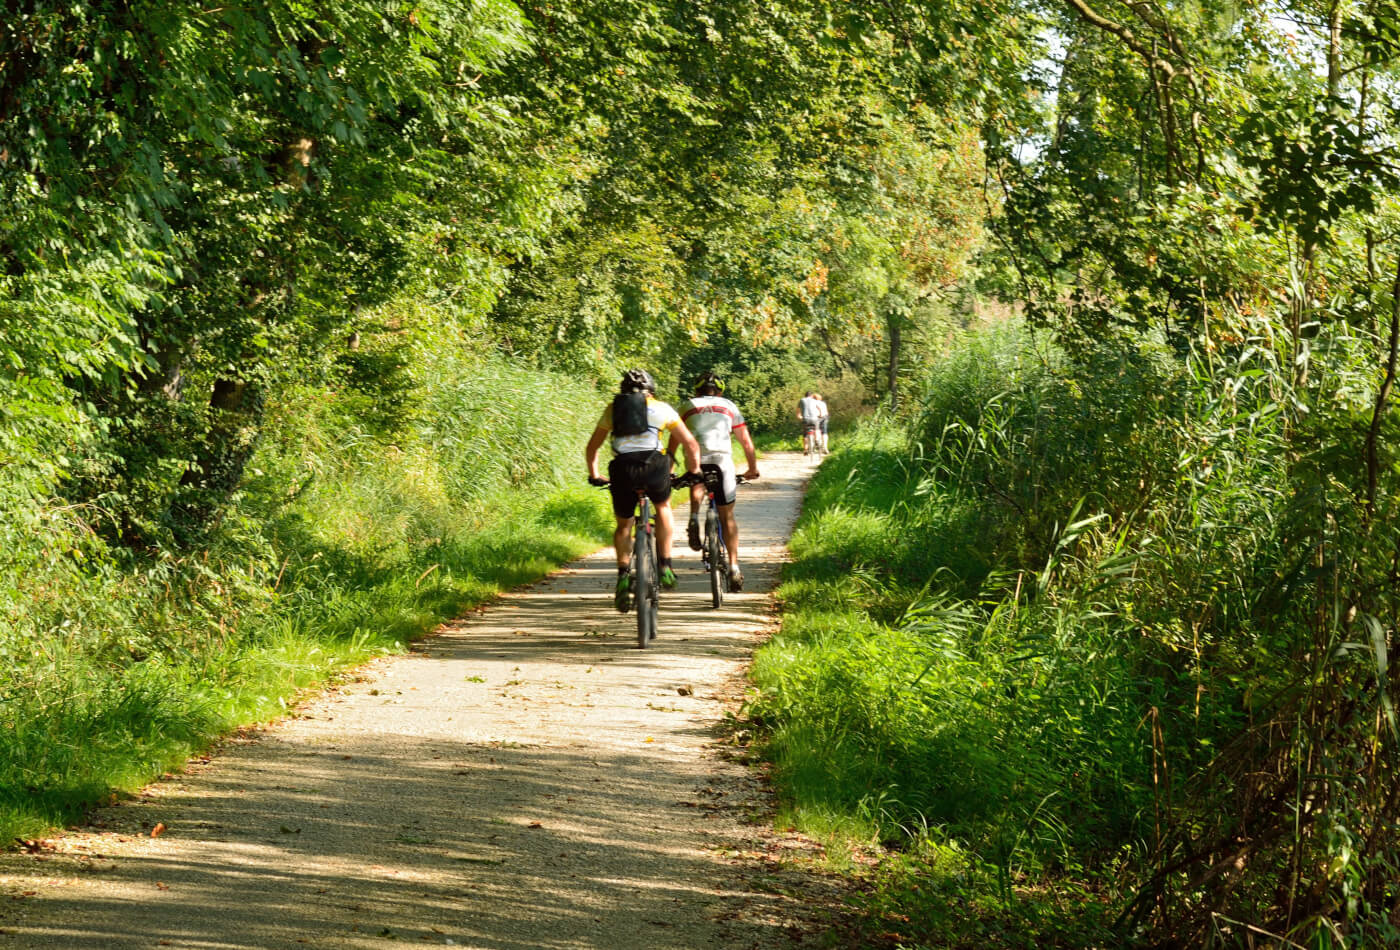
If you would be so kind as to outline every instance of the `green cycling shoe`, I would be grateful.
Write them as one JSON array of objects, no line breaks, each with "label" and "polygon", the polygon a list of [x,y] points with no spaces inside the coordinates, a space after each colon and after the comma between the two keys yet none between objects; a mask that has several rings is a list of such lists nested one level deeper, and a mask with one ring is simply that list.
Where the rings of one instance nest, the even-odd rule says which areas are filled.
[{"label": "green cycling shoe", "polygon": [[632,599],[631,595],[632,575],[628,573],[619,573],[616,584],[615,593],[615,605],[618,612],[626,613],[630,608]]},{"label": "green cycling shoe", "polygon": [[675,574],[670,566],[661,567],[659,576],[661,587],[668,589],[674,589],[677,584],[677,579]]}]

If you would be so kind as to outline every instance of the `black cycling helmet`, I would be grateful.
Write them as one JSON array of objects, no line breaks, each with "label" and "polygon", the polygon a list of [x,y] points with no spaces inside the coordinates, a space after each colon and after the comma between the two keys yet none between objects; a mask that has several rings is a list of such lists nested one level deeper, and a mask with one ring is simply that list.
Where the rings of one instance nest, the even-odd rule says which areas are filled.
[{"label": "black cycling helmet", "polygon": [[724,381],[713,371],[705,371],[697,380],[694,387],[694,393],[697,395],[703,395],[706,389],[713,388],[716,395],[722,395],[724,391],[725,387]]},{"label": "black cycling helmet", "polygon": [[645,370],[633,368],[625,372],[620,380],[620,393],[627,393],[645,391],[654,395],[656,391],[656,383],[652,376]]}]

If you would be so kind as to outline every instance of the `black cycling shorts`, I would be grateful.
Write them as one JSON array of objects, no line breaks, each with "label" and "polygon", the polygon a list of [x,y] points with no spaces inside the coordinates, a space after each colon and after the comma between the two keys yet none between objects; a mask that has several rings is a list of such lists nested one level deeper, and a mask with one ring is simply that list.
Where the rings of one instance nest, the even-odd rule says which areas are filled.
[{"label": "black cycling shorts", "polygon": [[619,454],[609,462],[608,470],[614,514],[620,518],[634,517],[637,509],[636,491],[640,488],[655,505],[669,500],[672,494],[671,477],[671,463],[667,456],[657,451],[645,451]]}]

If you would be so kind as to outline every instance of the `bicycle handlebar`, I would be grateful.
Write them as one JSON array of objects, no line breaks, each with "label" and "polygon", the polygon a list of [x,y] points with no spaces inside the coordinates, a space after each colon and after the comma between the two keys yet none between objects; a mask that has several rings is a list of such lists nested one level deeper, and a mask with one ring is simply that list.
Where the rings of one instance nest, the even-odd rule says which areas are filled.
[{"label": "bicycle handlebar", "polygon": [[[673,489],[700,484],[704,484],[705,478],[703,473],[687,473],[671,476],[671,484]],[[611,483],[609,479],[589,477],[587,482],[592,486],[600,488],[608,488]],[[736,484],[741,484],[749,480],[742,474],[735,474]]]}]

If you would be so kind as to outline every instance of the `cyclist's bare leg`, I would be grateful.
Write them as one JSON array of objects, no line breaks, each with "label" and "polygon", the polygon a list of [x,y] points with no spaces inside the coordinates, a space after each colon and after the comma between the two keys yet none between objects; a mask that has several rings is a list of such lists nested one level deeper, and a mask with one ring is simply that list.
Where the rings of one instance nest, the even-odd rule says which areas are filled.
[{"label": "cyclist's bare leg", "polygon": [[632,545],[632,534],[635,517],[618,518],[613,538],[617,566],[621,569],[629,568]]},{"label": "cyclist's bare leg", "polygon": [[654,507],[655,513],[657,556],[663,563],[671,561],[672,551],[673,519],[671,505],[669,499],[663,502],[656,503]]},{"label": "cyclist's bare leg", "polygon": [[704,506],[706,499],[706,490],[704,484],[695,484],[690,487],[690,507],[689,516],[691,520],[697,520]]},{"label": "cyclist's bare leg", "polygon": [[731,566],[738,562],[738,535],[737,521],[734,514],[734,505],[717,505],[724,532],[724,539],[727,551],[728,561]]}]

